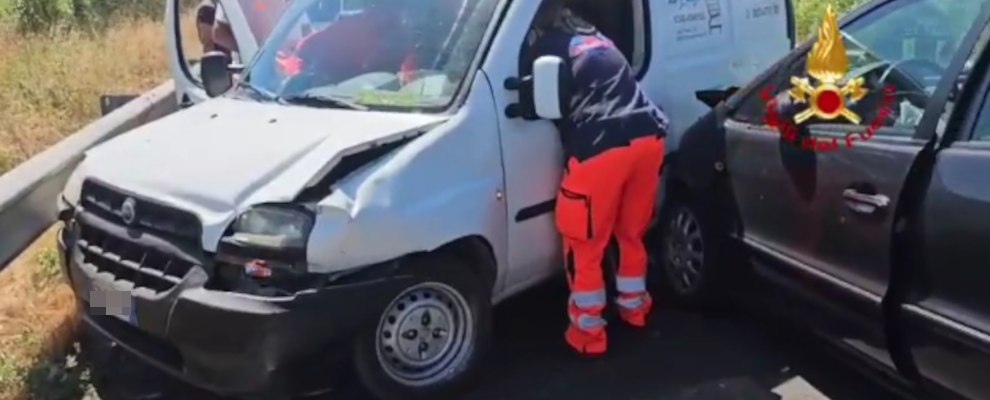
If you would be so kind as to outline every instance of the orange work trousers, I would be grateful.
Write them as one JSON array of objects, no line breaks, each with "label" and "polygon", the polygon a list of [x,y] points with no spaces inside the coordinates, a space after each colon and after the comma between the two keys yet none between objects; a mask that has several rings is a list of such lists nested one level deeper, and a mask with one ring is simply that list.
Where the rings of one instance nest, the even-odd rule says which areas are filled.
[{"label": "orange work trousers", "polygon": [[602,315],[607,299],[602,267],[605,251],[613,235],[618,243],[619,261],[616,282],[618,295],[616,302],[621,318],[633,326],[644,326],[653,301],[646,290],[647,255],[643,240],[644,235],[652,216],[664,152],[664,139],[652,136],[636,139],[628,146],[614,148],[580,162],[572,158],[567,163],[556,201],[556,224],[562,236],[567,274],[571,292],[568,308],[571,323],[565,335],[567,342],[579,352],[589,354],[604,353],[607,347],[605,328],[606,323]]}]

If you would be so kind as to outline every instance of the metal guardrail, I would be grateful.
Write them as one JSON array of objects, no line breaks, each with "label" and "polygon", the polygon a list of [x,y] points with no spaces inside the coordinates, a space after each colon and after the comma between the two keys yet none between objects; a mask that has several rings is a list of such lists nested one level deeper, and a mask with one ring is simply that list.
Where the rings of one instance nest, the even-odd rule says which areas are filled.
[{"label": "metal guardrail", "polygon": [[70,174],[82,159],[86,150],[120,134],[174,112],[177,108],[174,83],[168,81],[119,107],[58,143],[0,176],[0,272],[56,221],[56,202]]}]

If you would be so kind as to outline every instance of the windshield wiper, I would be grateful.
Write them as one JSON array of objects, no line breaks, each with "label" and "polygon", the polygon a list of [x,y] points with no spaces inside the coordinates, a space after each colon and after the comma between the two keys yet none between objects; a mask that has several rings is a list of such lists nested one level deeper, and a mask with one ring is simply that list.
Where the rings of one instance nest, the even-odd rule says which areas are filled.
[{"label": "windshield wiper", "polygon": [[367,111],[368,107],[342,98],[329,95],[322,95],[304,92],[285,96],[277,98],[284,103],[318,107],[347,109],[363,111]]}]

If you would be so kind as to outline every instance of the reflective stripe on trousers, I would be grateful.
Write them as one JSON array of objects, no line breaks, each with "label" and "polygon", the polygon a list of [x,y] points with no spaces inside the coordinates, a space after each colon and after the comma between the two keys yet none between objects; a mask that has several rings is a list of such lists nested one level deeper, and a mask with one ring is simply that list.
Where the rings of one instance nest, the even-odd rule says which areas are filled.
[{"label": "reflective stripe on trousers", "polygon": [[[594,290],[596,291],[573,292],[570,297],[570,301],[572,305],[569,315],[571,323],[580,329],[587,330],[605,326],[607,322],[599,314],[606,304],[606,294],[605,290]],[[592,312],[585,312],[582,310],[596,310]]]},{"label": "reflective stripe on trousers", "polygon": [[616,304],[625,309],[634,310],[644,306],[647,297],[645,277],[625,277],[619,276],[616,280],[617,289],[620,295],[616,300]]},{"label": "reflective stripe on trousers", "polygon": [[590,330],[592,329],[606,326],[606,320],[600,316],[596,316],[582,313],[576,316],[572,315],[570,317],[571,323],[577,327],[582,330]]},{"label": "reflective stripe on trousers", "polygon": [[618,292],[624,294],[640,294],[646,292],[645,277],[626,277],[620,276],[616,278],[616,284]]}]

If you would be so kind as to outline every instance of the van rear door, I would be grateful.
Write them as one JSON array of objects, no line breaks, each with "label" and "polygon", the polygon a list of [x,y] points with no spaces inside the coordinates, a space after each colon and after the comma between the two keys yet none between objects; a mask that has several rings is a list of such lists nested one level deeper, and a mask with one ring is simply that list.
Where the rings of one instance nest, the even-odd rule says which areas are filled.
[{"label": "van rear door", "polygon": [[707,112],[710,108],[696,99],[696,92],[742,86],[788,53],[794,46],[794,24],[792,0],[666,0],[651,3],[653,54],[644,84],[651,95],[671,117],[669,146],[676,146],[676,139],[680,133]]},{"label": "van rear door", "polygon": [[[204,101],[208,98],[199,77],[198,60],[202,53],[202,46],[198,39],[195,9],[182,9],[182,0],[167,0],[165,23],[170,71],[176,85],[177,96],[180,106],[188,106]],[[222,9],[230,25],[238,50],[234,55],[234,61],[247,62],[253,57],[259,46],[270,32],[285,6],[286,0],[216,0],[216,4]]]}]

